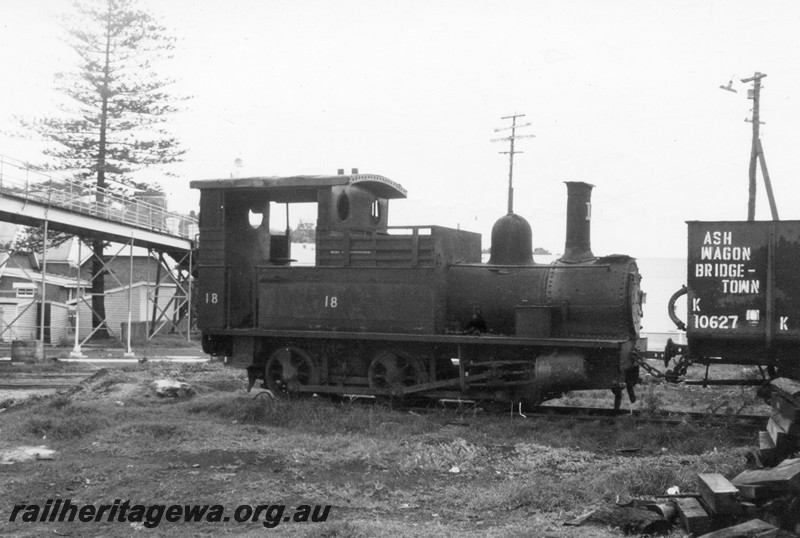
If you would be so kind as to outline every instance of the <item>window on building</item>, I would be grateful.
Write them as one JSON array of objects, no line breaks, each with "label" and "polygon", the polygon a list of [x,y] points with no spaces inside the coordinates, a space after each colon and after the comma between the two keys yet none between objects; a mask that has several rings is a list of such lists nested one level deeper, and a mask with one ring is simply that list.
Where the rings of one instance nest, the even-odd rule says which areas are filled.
[{"label": "window on building", "polygon": [[36,290],[36,286],[20,286],[16,288],[16,298],[31,298],[35,297]]}]

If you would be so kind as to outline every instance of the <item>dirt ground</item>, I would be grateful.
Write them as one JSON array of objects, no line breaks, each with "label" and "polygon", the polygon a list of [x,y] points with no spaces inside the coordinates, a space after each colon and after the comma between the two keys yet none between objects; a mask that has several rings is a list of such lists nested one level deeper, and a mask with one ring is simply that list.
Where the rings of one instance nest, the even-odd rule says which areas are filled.
[{"label": "dirt ground", "polygon": [[[689,421],[677,425],[643,424],[630,419],[575,421],[524,418],[515,414],[494,415],[469,406],[460,409],[392,410],[383,405],[316,398],[273,400],[262,392],[246,394],[244,374],[216,363],[176,364],[149,362],[99,370],[76,388],[15,403],[7,400],[0,420],[0,536],[160,536],[277,535],[319,537],[402,536],[485,536],[610,537],[624,534],[599,515],[576,527],[564,524],[593,509],[607,510],[634,498],[654,498],[673,486],[693,491],[697,472],[719,472],[730,478],[746,467],[745,453],[757,443],[754,433]],[[650,383],[639,388],[638,409],[664,409],[671,406],[722,413],[760,409],[751,389],[707,389]],[[110,507],[96,522],[44,522],[30,505],[46,507],[49,499],[69,500],[74,505],[116,505],[118,509],[109,522]],[[222,511],[196,521],[156,521],[159,505],[218,505]],[[186,383],[182,397],[162,397],[155,394],[154,382],[163,378]],[[572,393],[561,401],[611,406],[611,394]],[[248,511],[262,504],[261,511],[241,523]],[[130,504],[124,518],[119,515],[126,500]],[[670,536],[684,536],[678,528]]]}]

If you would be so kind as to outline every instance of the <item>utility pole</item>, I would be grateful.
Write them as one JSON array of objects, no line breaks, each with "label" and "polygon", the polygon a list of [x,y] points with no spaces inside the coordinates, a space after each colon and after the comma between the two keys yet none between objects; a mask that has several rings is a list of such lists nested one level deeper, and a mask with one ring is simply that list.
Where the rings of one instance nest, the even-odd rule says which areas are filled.
[{"label": "utility pole", "polygon": [[[778,213],[764,154],[763,148],[760,139],[760,125],[764,124],[760,119],[760,101],[761,79],[768,75],[756,71],[753,77],[741,79],[742,83],[753,83],[753,89],[748,90],[748,98],[753,100],[753,114],[751,119],[745,118],[745,122],[752,123],[752,135],[751,156],[749,166],[748,222],[755,219],[757,161],[760,165],[773,220],[779,220]],[[735,93],[737,89],[733,89],[733,76],[727,86],[721,85],[721,89]]]},{"label": "utility pole", "polygon": [[773,220],[779,220],[777,209],[760,138],[759,127],[764,123],[760,121],[760,102],[761,80],[766,74],[756,72],[753,77],[742,79],[743,83],[753,82],[752,96],[748,95],[753,101],[753,114],[752,119],[745,119],[746,122],[752,122],[753,130],[751,153],[751,157],[749,165],[749,190],[748,213],[748,221],[753,221],[755,217],[756,179],[756,166],[758,160],[761,168]]},{"label": "utility pole", "polygon": [[755,217],[756,185],[756,171],[757,161],[759,157],[759,143],[760,137],[759,133],[760,119],[760,99],[761,79],[767,75],[757,72],[754,76],[746,79],[742,79],[743,83],[753,82],[754,86],[752,91],[753,107],[753,115],[751,120],[744,119],[752,122],[753,130],[751,153],[751,157],[749,167],[749,190],[748,213],[748,221],[753,221]]},{"label": "utility pole", "polygon": [[510,141],[510,150],[499,153],[509,155],[509,175],[508,198],[508,214],[513,214],[513,162],[515,153],[524,153],[521,151],[515,151],[515,140],[518,138],[534,138],[536,135],[516,135],[516,129],[526,127],[532,125],[529,123],[518,125],[516,123],[517,118],[524,117],[526,114],[516,114],[500,118],[504,120],[511,119],[513,124],[509,127],[499,128],[495,129],[495,133],[511,129],[511,136],[491,140],[493,141]]}]

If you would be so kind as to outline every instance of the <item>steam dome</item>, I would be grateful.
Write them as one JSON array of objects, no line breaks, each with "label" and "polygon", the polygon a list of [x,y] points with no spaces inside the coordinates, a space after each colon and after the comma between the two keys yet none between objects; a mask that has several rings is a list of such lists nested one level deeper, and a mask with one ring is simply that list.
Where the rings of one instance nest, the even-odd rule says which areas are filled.
[{"label": "steam dome", "polygon": [[515,214],[511,213],[495,221],[491,235],[491,255],[488,264],[503,265],[533,265],[532,250],[532,228],[525,218]]}]

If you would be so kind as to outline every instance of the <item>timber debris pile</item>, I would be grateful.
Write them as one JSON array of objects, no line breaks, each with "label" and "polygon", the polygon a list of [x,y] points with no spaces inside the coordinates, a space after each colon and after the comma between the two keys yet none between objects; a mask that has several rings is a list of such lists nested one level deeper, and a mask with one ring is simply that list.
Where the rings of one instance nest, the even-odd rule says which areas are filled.
[{"label": "timber debris pile", "polygon": [[800,383],[779,377],[760,390],[760,395],[769,401],[773,409],[764,431],[759,432],[759,447],[750,452],[748,459],[751,468],[730,479],[718,473],[699,473],[696,480],[696,491],[683,493],[671,491],[657,500],[632,500],[623,504],[619,503],[613,509],[603,508],[594,510],[564,524],[575,526],[587,522],[618,527],[626,534],[647,535],[667,535],[675,525],[680,525],[691,536],[701,538],[779,538],[800,537]]},{"label": "timber debris pile", "polygon": [[[740,536],[776,537],[800,535],[800,383],[786,378],[776,378],[760,391],[761,396],[769,401],[773,409],[765,431],[759,432],[758,449],[753,451],[750,460],[754,468],[741,473],[729,481],[719,474],[698,474],[698,498],[689,497],[677,500],[679,514],[686,530],[694,535],[709,538],[732,538]],[[737,522],[743,519],[748,521],[705,534],[710,529],[724,527],[726,523]]]},{"label": "timber debris pile", "polygon": [[760,390],[760,395],[771,404],[773,411],[767,423],[766,430],[759,432],[758,449],[752,451],[749,460],[754,468],[744,471],[729,481],[720,474],[699,474],[697,480],[697,495],[675,499],[681,523],[689,534],[706,538],[758,537],[764,538],[800,536],[800,383],[784,378],[777,378]]}]

